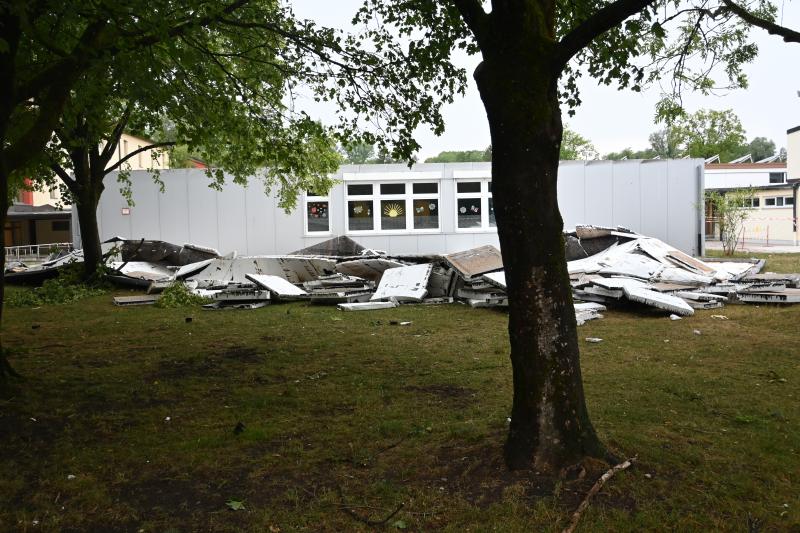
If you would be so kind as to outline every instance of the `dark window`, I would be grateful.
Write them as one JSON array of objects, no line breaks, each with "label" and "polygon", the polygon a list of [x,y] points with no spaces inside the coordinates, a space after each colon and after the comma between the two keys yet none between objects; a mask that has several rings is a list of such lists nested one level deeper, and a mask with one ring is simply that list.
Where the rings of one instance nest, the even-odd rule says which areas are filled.
[{"label": "dark window", "polygon": [[400,199],[398,200],[381,200],[381,230],[397,230],[406,229],[406,204],[405,200]]},{"label": "dark window", "polygon": [[776,199],[774,198],[765,198],[765,206],[775,206],[776,204]]},{"label": "dark window", "polygon": [[327,202],[307,202],[307,209],[308,231],[311,232],[325,232],[329,231],[329,216],[328,218],[329,203]]},{"label": "dark window", "polygon": [[492,183],[490,180],[488,183],[488,192],[491,193],[492,191]]},{"label": "dark window", "polygon": [[380,193],[385,195],[394,194],[405,194],[405,183],[398,183],[396,184],[380,184]]},{"label": "dark window", "polygon": [[489,226],[492,227],[496,227],[495,214],[493,203],[493,199],[489,197],[488,201],[489,217]]},{"label": "dark window", "polygon": [[785,197],[785,205],[788,206],[794,205],[794,198],[792,197]]},{"label": "dark window", "polygon": [[374,228],[372,210],[372,201],[348,201],[348,224],[349,230],[356,231],[371,230]]},{"label": "dark window", "polygon": [[760,205],[760,199],[758,198],[753,198],[752,201],[752,207],[759,207]]},{"label": "dark window", "polygon": [[480,198],[471,198],[467,199],[458,199],[457,211],[458,217],[458,228],[481,228],[481,215],[480,211],[481,207],[481,202]]},{"label": "dark window", "polygon": [[70,221],[52,221],[52,231],[57,232],[61,232],[70,231]]},{"label": "dark window", "polygon": [[777,198],[776,199],[776,206],[783,206],[784,204],[784,199],[783,197],[779,197]]},{"label": "dark window", "polygon": [[786,173],[780,172],[771,172],[769,175],[769,183],[774,184],[785,183],[786,179]]},{"label": "dark window", "polygon": [[413,194],[434,194],[438,192],[438,183],[413,183]]},{"label": "dark window", "polygon": [[457,193],[481,193],[481,186],[480,182],[458,182],[457,185]]},{"label": "dark window", "polygon": [[367,195],[371,195],[373,191],[373,184],[352,184],[347,186],[348,195],[352,195],[354,196],[361,195],[359,196]]},{"label": "dark window", "polygon": [[416,199],[413,201],[414,209],[414,229],[435,229],[439,227],[438,220],[438,199]]}]

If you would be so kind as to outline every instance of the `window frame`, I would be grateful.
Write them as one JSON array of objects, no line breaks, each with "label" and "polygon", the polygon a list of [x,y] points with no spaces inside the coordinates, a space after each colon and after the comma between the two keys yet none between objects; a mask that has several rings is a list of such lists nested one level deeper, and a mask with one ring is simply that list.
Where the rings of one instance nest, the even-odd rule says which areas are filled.
[{"label": "window frame", "polygon": [[[303,208],[302,212],[303,220],[304,236],[314,237],[319,236],[328,236],[332,235],[332,203],[330,197],[330,192],[326,196],[308,194],[308,191],[304,191],[302,204]],[[328,231],[310,231],[308,223],[308,202],[327,202],[328,206]]]},{"label": "window frame", "polygon": [[[794,204],[794,196],[782,196],[774,196],[764,197],[764,203],[763,207],[767,209],[773,209],[792,208]],[[771,205],[769,205],[770,200],[771,201],[775,202]],[[790,203],[786,203],[788,199]]]},{"label": "window frame", "polygon": [[[496,223],[492,226],[490,223],[489,200],[494,197],[490,189],[492,181],[491,177],[469,178],[458,178],[454,180],[454,224],[455,232],[460,233],[489,233],[497,231]],[[458,204],[460,199],[475,199],[480,198],[481,218],[481,223],[479,227],[473,227],[465,228],[459,227],[459,219]],[[458,192],[458,183],[480,182],[480,192],[476,192],[462,193]]]},{"label": "window frame", "polygon": [[[441,200],[441,179],[420,179],[407,178],[400,180],[345,181],[344,186],[345,224],[345,235],[390,235],[413,234],[435,234],[442,233]],[[350,229],[350,212],[349,201],[372,201],[372,210],[373,230],[356,230]],[[414,228],[414,211],[413,206],[415,200],[436,200],[437,206],[437,228]],[[395,200],[403,203],[406,227],[402,229],[383,229],[381,202]],[[347,185],[372,185],[372,195],[350,195]],[[413,193],[413,187],[414,183],[435,183],[437,187],[437,193]],[[391,185],[401,184],[405,186],[404,193],[400,194],[381,193],[381,185]]]},{"label": "window frame", "polygon": [[[769,172],[769,184],[785,184],[787,181],[787,172],[783,171],[779,171],[777,172]],[[773,176],[777,175],[781,176],[780,177],[781,181],[773,181]]]}]

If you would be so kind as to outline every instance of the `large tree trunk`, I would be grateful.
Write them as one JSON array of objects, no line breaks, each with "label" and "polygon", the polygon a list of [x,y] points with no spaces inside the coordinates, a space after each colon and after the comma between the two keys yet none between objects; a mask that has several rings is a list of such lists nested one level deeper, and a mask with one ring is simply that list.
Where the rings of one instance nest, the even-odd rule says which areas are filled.
[{"label": "large tree trunk", "polygon": [[514,390],[510,429],[505,447],[506,462],[511,469],[534,467],[539,470],[555,472],[588,456],[602,457],[606,454],[589,419],[583,393],[576,322],[565,257],[562,220],[557,203],[557,179],[560,143],[563,129],[557,92],[557,75],[549,72],[550,66],[533,54],[515,58],[512,50],[484,60],[475,74],[489,120],[492,145],[493,198],[509,296],[509,330]]},{"label": "large tree trunk", "polygon": [[6,358],[5,349],[3,348],[2,321],[4,306],[4,294],[5,282],[4,278],[5,266],[5,226],[9,204],[8,197],[8,185],[9,177],[1,158],[0,159],[0,222],[2,222],[2,232],[0,232],[0,248],[3,252],[0,256],[0,274],[2,274],[2,278],[0,278],[0,383],[4,381],[10,376],[19,377],[19,374],[15,371]]}]

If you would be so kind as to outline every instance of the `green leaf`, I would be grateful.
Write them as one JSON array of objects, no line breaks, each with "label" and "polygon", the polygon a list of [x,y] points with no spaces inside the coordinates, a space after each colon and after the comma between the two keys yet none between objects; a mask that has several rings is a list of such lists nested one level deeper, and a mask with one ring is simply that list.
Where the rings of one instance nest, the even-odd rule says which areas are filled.
[{"label": "green leaf", "polygon": [[245,510],[245,507],[243,501],[235,500],[231,499],[226,502],[226,506],[230,509],[234,511]]}]

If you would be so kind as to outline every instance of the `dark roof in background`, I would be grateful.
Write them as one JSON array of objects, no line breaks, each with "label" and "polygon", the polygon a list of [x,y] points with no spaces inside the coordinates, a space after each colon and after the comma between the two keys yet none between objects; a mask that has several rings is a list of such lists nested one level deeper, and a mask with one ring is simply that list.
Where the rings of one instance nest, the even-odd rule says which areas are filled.
[{"label": "dark roof in background", "polygon": [[39,206],[35,206],[24,204],[14,204],[8,208],[8,218],[12,220],[39,219],[53,219],[70,220],[72,216],[71,210],[63,210],[51,205],[47,204]]},{"label": "dark roof in background", "polygon": [[787,130],[787,134],[790,134],[795,132],[800,131],[800,126],[797,126]]},{"label": "dark roof in background", "polygon": [[705,164],[705,169],[757,169],[761,170],[782,169],[786,169],[788,165],[784,162],[778,162],[774,163],[709,163]]}]

